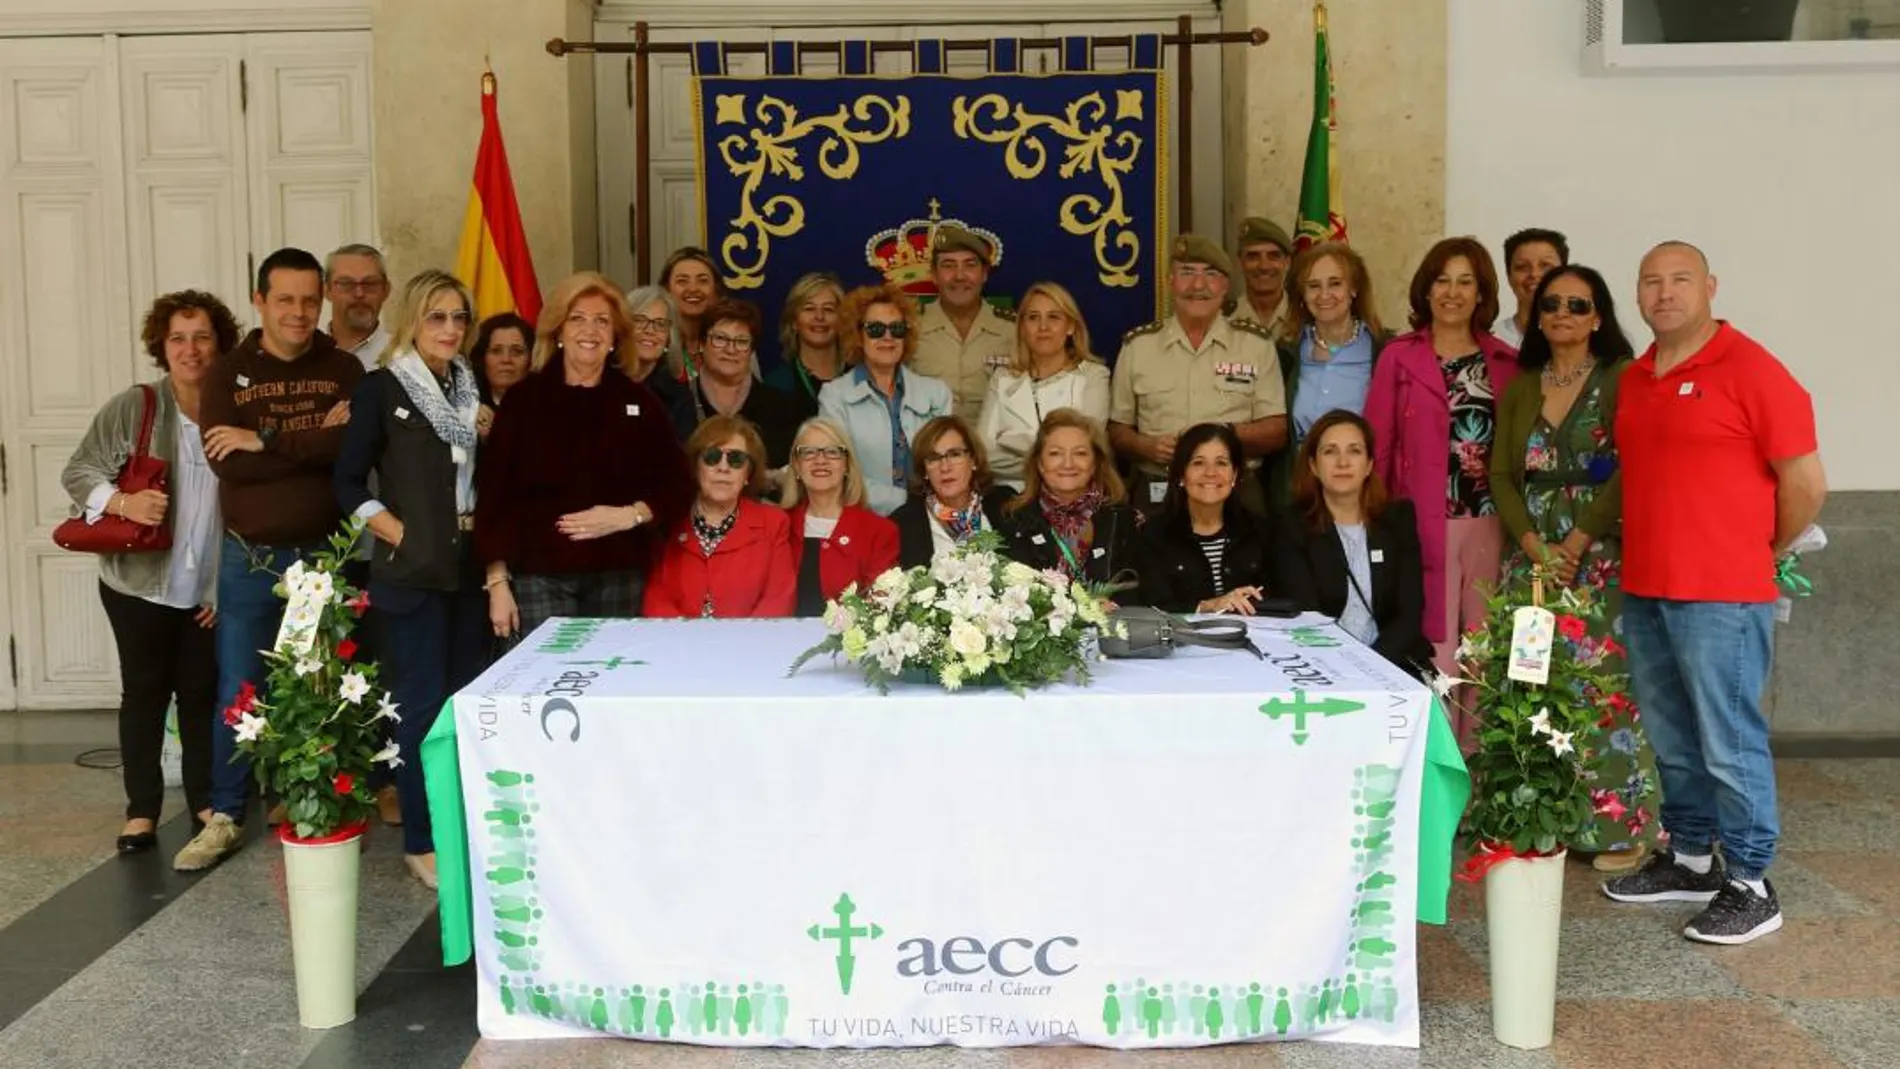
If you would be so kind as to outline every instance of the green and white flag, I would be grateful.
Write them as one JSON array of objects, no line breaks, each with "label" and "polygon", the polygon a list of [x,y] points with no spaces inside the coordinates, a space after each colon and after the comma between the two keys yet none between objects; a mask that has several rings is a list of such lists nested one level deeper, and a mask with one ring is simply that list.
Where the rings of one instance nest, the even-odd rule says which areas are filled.
[{"label": "green and white flag", "polygon": [[1338,131],[1337,106],[1325,4],[1316,2],[1314,6],[1315,44],[1314,109],[1303,173],[1295,245],[1300,250],[1321,242],[1347,242],[1348,236],[1345,209],[1341,192],[1336,140]]}]

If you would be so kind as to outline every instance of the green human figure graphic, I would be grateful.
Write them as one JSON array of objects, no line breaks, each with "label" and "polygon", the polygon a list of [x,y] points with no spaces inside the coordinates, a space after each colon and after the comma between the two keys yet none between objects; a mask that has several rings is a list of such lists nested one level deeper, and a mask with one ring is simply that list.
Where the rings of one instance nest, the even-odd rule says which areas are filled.
[{"label": "green human figure graphic", "polygon": [[1324,1020],[1324,1007],[1321,1000],[1320,988],[1316,985],[1309,985],[1302,1015],[1305,1029],[1309,1031],[1317,1031],[1322,1027]]},{"label": "green human figure graphic", "polygon": [[614,1020],[617,1032],[629,1035],[639,1035],[640,1029],[635,1026],[635,1014],[631,990],[623,986],[614,1002]]},{"label": "green human figure graphic", "polygon": [[702,1004],[704,1027],[708,1033],[725,1031],[725,1023],[720,1016],[720,999],[717,993],[717,984],[709,981],[706,986]]},{"label": "green human figure graphic", "polygon": [[1388,974],[1382,978],[1380,985],[1380,998],[1379,1017],[1388,1024],[1394,1022],[1397,1013],[1400,997],[1396,984]]},{"label": "green human figure graphic", "polygon": [[521,827],[502,825],[496,825],[488,829],[489,835],[510,839],[521,839],[527,835],[528,829]]},{"label": "green human figure graphic", "polygon": [[733,1022],[739,1036],[743,1037],[748,1034],[753,1017],[752,1005],[749,995],[749,986],[741,983],[738,987],[732,1010]]},{"label": "green human figure graphic", "polygon": [[1280,1036],[1287,1035],[1293,1023],[1293,1015],[1288,996],[1288,990],[1284,987],[1278,988],[1272,1019],[1275,1033]]},{"label": "green human figure graphic", "polygon": [[524,775],[520,773],[506,770],[496,770],[488,773],[487,777],[491,784],[500,787],[511,787],[534,783],[534,778],[532,774]]},{"label": "green human figure graphic", "polygon": [[1326,979],[1322,985],[1319,997],[1318,1017],[1322,1024],[1330,1022],[1334,1014],[1332,980]]},{"label": "green human figure graphic", "polygon": [[1258,982],[1254,982],[1250,984],[1246,999],[1248,1018],[1250,1027],[1249,1034],[1260,1034],[1263,1030],[1263,1016],[1265,997]]},{"label": "green human figure graphic", "polygon": [[[1396,801],[1388,799],[1381,801],[1363,803],[1355,807],[1355,815],[1367,816],[1376,819],[1387,819],[1391,817],[1396,807]],[[1360,792],[1354,791],[1355,795]]]},{"label": "green human figure graphic", "polygon": [[1296,627],[1287,632],[1297,646],[1309,648],[1332,648],[1341,645],[1340,640],[1313,627]]},{"label": "green human figure graphic", "polygon": [[1341,698],[1327,698],[1313,701],[1305,690],[1295,689],[1291,699],[1276,697],[1259,706],[1259,711],[1275,721],[1291,716],[1294,727],[1292,738],[1296,745],[1302,745],[1309,739],[1308,716],[1330,718],[1365,709],[1364,703]]},{"label": "green human figure graphic", "polygon": [[660,1001],[655,1014],[655,1026],[662,1039],[670,1039],[675,1022],[674,1012],[670,998],[670,988],[661,988],[659,994]]},{"label": "green human figure graphic", "polygon": [[634,1034],[643,1034],[646,1030],[646,1014],[648,999],[641,985],[635,985],[632,989],[628,1002],[631,1018],[631,1029]]},{"label": "green human figure graphic", "polygon": [[533,971],[534,965],[534,960],[532,952],[527,950],[503,949],[498,952],[498,957],[505,968],[513,972],[528,973]]},{"label": "green human figure graphic", "polygon": [[752,1030],[755,1035],[763,1036],[773,1033],[773,1008],[768,987],[761,981],[755,980],[751,986],[750,998],[752,1019]]},{"label": "green human figure graphic", "polygon": [[505,1011],[508,1015],[514,1015],[517,1003],[517,994],[508,982],[508,978],[504,976],[499,983],[499,995]]},{"label": "green human figure graphic", "polygon": [[1205,989],[1202,985],[1194,985],[1188,1004],[1187,1020],[1191,1027],[1192,1033],[1196,1035],[1203,1034],[1205,1026],[1206,1007],[1208,1000],[1207,996],[1203,993]]},{"label": "green human figure graphic", "polygon": [[1248,1021],[1244,989],[1241,985],[1235,985],[1232,989],[1232,997],[1226,1008],[1227,1012],[1226,1021],[1234,1036],[1243,1037],[1248,1034],[1247,1029]]},{"label": "green human figure graphic", "polygon": [[735,999],[730,986],[724,992],[719,995],[718,1006],[719,1031],[722,1036],[731,1035],[734,1019]]},{"label": "green human figure graphic", "polygon": [[1356,948],[1355,963],[1359,968],[1368,969],[1379,967],[1389,967],[1392,963],[1392,955],[1397,949],[1396,944],[1382,937],[1376,935],[1360,939],[1352,946]]},{"label": "green human figure graphic", "polygon": [[[1199,999],[1195,1001],[1205,1003],[1200,1023],[1205,1025],[1205,1035],[1218,1040],[1224,1019],[1219,987],[1212,987],[1206,999]],[[1200,1033],[1201,1029],[1197,1027],[1196,1032]]]},{"label": "green human figure graphic", "polygon": [[1349,973],[1346,978],[1345,990],[1341,1002],[1347,1020],[1357,1020],[1361,1009],[1360,991],[1355,974]]},{"label": "green human figure graphic", "polygon": [[[701,988],[697,985],[692,985],[688,996],[684,1000],[687,1027],[693,1036],[699,1036],[704,1030],[704,1005],[701,996]],[[683,991],[686,985],[682,985]]]},{"label": "green human figure graphic", "polygon": [[503,929],[498,928],[494,933],[498,941],[506,946],[517,948],[533,946],[538,944],[538,937],[524,935]]},{"label": "green human figure graphic", "polygon": [[484,819],[490,822],[512,826],[521,824],[531,820],[527,815],[512,807],[503,807],[486,811],[483,815]]},{"label": "green human figure graphic", "polygon": [[592,1007],[589,1016],[589,1023],[595,1029],[601,1031],[607,1031],[610,1023],[607,1000],[604,996],[604,990],[597,987],[593,993]]},{"label": "green human figure graphic", "polygon": [[1140,1032],[1145,1026],[1145,1016],[1143,1010],[1143,1003],[1145,980],[1138,977],[1132,984],[1124,985],[1122,992],[1122,1015],[1132,1032]]},{"label": "green human figure graphic", "polygon": [[1102,1017],[1105,1029],[1112,1036],[1117,1035],[1121,1017],[1121,1003],[1117,995],[1117,985],[1109,982],[1106,986],[1106,996],[1103,1004]]},{"label": "green human figure graphic", "polygon": [[1374,801],[1395,797],[1402,769],[1383,765],[1368,765],[1355,769],[1355,778],[1361,782],[1365,798]]},{"label": "green human figure graphic", "polygon": [[782,983],[773,986],[774,1026],[773,1034],[777,1036],[783,1036],[786,1025],[789,1020],[789,1000]]},{"label": "green human figure graphic", "polygon": [[1158,996],[1156,988],[1150,986],[1147,990],[1147,994],[1143,1002],[1143,1019],[1146,1025],[1148,1035],[1151,1040],[1159,1037],[1163,1015],[1163,1002]]},{"label": "green human figure graphic", "polygon": [[1372,873],[1360,886],[1360,889],[1368,892],[1396,885],[1397,881],[1396,877],[1382,871]]},{"label": "green human figure graphic", "polygon": [[1182,1015],[1179,1010],[1173,984],[1164,984],[1162,991],[1162,1021],[1163,1031],[1167,1034],[1173,1034],[1175,1026]]},{"label": "green human figure graphic", "polygon": [[493,900],[494,904],[494,914],[498,919],[519,924],[527,924],[542,917],[544,913],[534,906],[538,899],[513,895],[496,895]]},{"label": "green human figure graphic", "polygon": [[1390,834],[1384,831],[1376,831],[1354,841],[1353,845],[1369,851],[1376,851],[1389,842],[1391,838]]},{"label": "green human figure graphic", "polygon": [[513,865],[503,865],[486,871],[486,877],[491,883],[504,885],[534,879],[534,874],[532,870]]},{"label": "green human figure graphic", "polygon": [[1355,913],[1361,922],[1370,925],[1390,925],[1393,919],[1391,902],[1380,899],[1366,899],[1356,908]]}]

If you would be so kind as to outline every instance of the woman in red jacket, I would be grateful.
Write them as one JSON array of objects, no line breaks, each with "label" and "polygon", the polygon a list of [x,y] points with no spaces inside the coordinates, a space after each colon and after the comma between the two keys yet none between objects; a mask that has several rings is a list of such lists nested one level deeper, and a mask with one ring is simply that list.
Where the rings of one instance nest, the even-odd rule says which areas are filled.
[{"label": "woman in red jacket", "polygon": [[792,483],[786,488],[784,504],[790,513],[792,535],[798,547],[795,616],[820,616],[827,601],[836,597],[848,586],[868,587],[875,578],[898,564],[898,533],[895,523],[864,507],[865,485],[846,434],[831,420],[821,417],[806,420],[797,431],[791,451]]},{"label": "woman in red jacket", "polygon": [[702,422],[687,442],[687,453],[695,467],[696,499],[661,550],[646,587],[643,609],[646,617],[782,617],[791,615],[795,600],[796,564],[790,519],[784,511],[756,500],[765,491],[764,447],[757,428],[741,417],[720,415]]}]

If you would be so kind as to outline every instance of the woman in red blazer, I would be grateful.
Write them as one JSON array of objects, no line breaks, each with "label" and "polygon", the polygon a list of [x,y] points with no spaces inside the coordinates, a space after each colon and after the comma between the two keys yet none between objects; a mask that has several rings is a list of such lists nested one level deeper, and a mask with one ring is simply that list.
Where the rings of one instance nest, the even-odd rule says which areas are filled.
[{"label": "woman in red blazer", "polygon": [[830,420],[820,417],[807,420],[796,433],[791,454],[792,481],[785,492],[785,507],[789,510],[797,570],[795,616],[820,616],[827,601],[836,597],[848,586],[868,587],[877,576],[898,565],[899,548],[897,525],[863,506],[866,486],[845,432]]},{"label": "woman in red blazer", "polygon": [[647,617],[782,617],[790,615],[794,606],[796,560],[794,555],[791,523],[785,511],[755,500],[765,491],[764,448],[757,428],[741,417],[720,415],[702,422],[687,442],[687,453],[695,466],[698,494],[690,511],[663,546],[645,589],[643,612]]}]

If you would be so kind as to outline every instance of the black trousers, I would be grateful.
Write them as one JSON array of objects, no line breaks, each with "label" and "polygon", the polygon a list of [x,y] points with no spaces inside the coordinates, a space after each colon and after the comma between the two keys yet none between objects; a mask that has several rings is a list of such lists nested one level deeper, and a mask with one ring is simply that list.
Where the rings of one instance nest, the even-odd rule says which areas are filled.
[{"label": "black trousers", "polygon": [[197,625],[196,611],[171,608],[112,590],[101,582],[100,597],[111,626],[120,661],[122,693],[119,711],[119,736],[128,819],[159,819],[164,797],[161,755],[168,706],[176,695],[184,788],[189,812],[194,813],[211,806],[212,727],[218,682],[214,629]]}]

